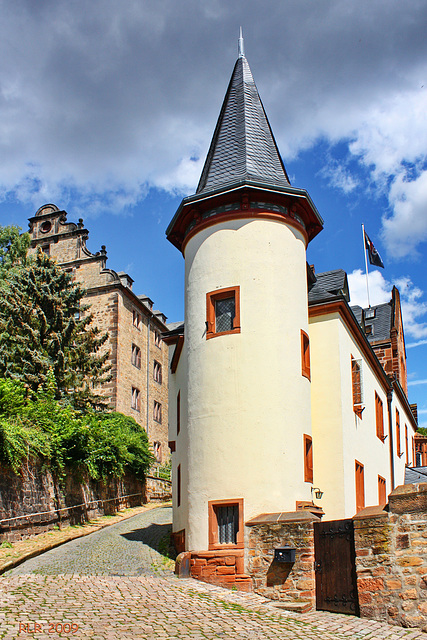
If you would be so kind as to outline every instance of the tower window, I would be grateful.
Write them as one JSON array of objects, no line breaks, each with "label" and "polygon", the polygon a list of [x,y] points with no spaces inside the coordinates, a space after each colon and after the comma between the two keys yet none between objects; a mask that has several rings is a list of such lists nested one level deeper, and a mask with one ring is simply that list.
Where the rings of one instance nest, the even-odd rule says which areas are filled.
[{"label": "tower window", "polygon": [[154,361],[154,367],[153,374],[154,380],[160,384],[162,383],[162,367],[160,363],[156,361]]},{"label": "tower window", "polygon": [[237,286],[214,291],[207,294],[207,319],[206,324],[207,328],[206,335],[207,339],[220,335],[235,333],[240,333],[240,287]]},{"label": "tower window", "polygon": [[301,330],[301,348],[302,370],[302,375],[310,380],[310,354],[309,337],[305,331]]},{"label": "tower window", "polygon": [[208,502],[209,522],[209,549],[214,549],[219,547],[231,545],[238,548],[243,548],[243,499],[230,499],[232,500],[212,501]]},{"label": "tower window", "polygon": [[312,483],[313,481],[313,458],[312,439],[309,435],[304,435],[304,481]]}]

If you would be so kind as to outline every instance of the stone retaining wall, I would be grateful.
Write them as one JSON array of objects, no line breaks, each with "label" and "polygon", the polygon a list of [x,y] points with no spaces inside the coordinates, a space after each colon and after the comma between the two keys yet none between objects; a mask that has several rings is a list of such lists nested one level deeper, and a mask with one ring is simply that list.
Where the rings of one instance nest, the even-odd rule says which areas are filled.
[{"label": "stone retaining wall", "polygon": [[[20,474],[15,474],[8,468],[0,468],[0,522],[0,542],[4,540],[14,541],[35,534],[44,532],[62,524],[78,524],[100,515],[113,514],[120,508],[140,505],[146,501],[144,483],[131,476],[111,480],[108,484],[94,481],[74,471],[67,472],[61,487],[56,484],[49,470],[43,470],[40,464],[33,462],[23,465]],[[136,494],[128,498],[121,497]]]}]

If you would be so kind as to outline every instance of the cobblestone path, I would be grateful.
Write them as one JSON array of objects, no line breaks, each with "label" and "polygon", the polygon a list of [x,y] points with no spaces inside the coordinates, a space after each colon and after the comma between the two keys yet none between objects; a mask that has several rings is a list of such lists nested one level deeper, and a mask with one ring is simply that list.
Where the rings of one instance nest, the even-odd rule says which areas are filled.
[{"label": "cobblestone path", "polygon": [[49,575],[58,574],[105,575],[125,575],[129,576],[146,575],[153,575],[160,567],[164,567],[164,557],[156,550],[160,541],[171,532],[172,507],[165,507],[148,511],[83,538],[72,541],[26,562],[7,573],[7,577],[31,573]]},{"label": "cobblestone path", "polygon": [[417,630],[410,630],[348,616],[319,612],[301,615],[287,612],[260,596],[229,591],[189,579],[179,580],[169,571],[163,571],[161,557],[154,548],[170,529],[171,510],[163,508],[144,513],[80,540],[69,543],[24,564],[0,578],[0,640],[8,640],[26,638],[96,640],[167,640],[172,637],[187,640],[275,640],[279,639],[312,640],[370,640],[427,639],[427,635]]}]

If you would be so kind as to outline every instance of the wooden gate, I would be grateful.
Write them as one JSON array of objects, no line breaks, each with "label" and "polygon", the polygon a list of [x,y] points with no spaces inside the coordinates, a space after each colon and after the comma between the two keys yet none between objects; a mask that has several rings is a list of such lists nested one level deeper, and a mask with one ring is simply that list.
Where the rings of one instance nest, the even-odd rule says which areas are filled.
[{"label": "wooden gate", "polygon": [[315,566],[316,584],[316,606],[318,610],[359,615],[359,607],[356,576],[353,520],[339,520],[314,523]]}]

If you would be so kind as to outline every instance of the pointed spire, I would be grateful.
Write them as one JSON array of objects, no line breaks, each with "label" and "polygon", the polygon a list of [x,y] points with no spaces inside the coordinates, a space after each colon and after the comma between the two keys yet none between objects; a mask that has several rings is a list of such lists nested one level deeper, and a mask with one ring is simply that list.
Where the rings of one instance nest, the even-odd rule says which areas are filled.
[{"label": "pointed spire", "polygon": [[242,32],[242,27],[240,27],[240,35],[238,41],[238,57],[240,58],[245,57],[244,50],[244,42]]},{"label": "pointed spire", "polygon": [[290,183],[260,98],[248,63],[244,54],[243,38],[241,29],[238,44],[239,56],[234,68],[198,186],[196,194],[220,189],[237,183],[250,182],[271,186],[288,187]]}]

